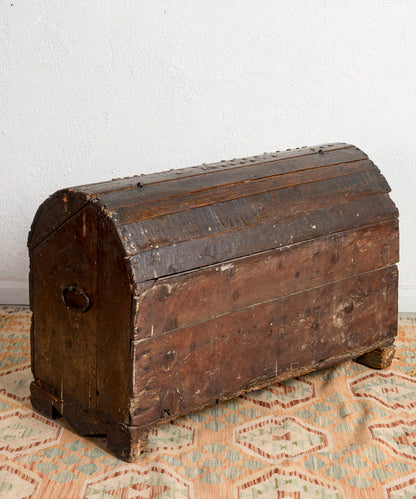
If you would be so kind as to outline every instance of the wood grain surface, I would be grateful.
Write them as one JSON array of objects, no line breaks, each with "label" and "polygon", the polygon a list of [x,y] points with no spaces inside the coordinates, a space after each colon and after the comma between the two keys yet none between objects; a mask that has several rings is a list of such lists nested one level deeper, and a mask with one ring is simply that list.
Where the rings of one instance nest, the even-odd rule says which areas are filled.
[{"label": "wood grain surface", "polygon": [[361,363],[386,368],[391,360],[397,325],[398,210],[389,195],[390,187],[381,173],[365,153],[348,144],[336,143],[217,162],[200,166],[63,189],[46,200],[35,215],[28,241],[30,256],[30,300],[33,313],[31,339],[33,381],[31,389],[33,406],[47,418],[64,417],[80,435],[107,434],[109,449],[122,459],[133,461],[145,446],[147,432],[153,425],[283,379],[359,356]]},{"label": "wood grain surface", "polygon": [[228,398],[251,387],[260,387],[286,372],[288,379],[292,371],[307,367],[311,370],[325,360],[333,359],[336,364],[337,357],[354,356],[359,349],[365,348],[372,349],[373,345],[389,341],[396,335],[397,323],[397,294],[393,291],[397,283],[397,270],[394,266],[335,282],[248,307],[181,329],[166,333],[154,338],[139,340],[134,343],[134,371],[135,375],[133,424],[138,425],[186,413],[204,406],[218,399]]}]

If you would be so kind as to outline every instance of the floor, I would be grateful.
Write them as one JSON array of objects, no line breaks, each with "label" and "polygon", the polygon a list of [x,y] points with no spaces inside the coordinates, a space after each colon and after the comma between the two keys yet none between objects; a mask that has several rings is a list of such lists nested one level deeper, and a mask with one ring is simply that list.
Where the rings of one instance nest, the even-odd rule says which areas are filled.
[{"label": "floor", "polygon": [[106,453],[104,439],[79,437],[61,420],[49,421],[32,410],[29,399],[30,369],[29,346],[30,311],[26,306],[0,307],[0,498],[18,499],[26,497],[63,499],[76,498],[252,498],[414,498],[416,494],[416,315],[401,315],[396,355],[391,370],[375,371],[351,362],[285,382],[271,385],[267,388],[157,427],[151,432],[148,452],[134,464],[127,464]]}]

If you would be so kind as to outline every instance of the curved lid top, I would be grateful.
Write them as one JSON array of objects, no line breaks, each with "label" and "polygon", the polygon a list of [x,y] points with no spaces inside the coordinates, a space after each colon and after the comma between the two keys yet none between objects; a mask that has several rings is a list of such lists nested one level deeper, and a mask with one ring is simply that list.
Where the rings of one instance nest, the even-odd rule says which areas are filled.
[{"label": "curved lid top", "polygon": [[[136,280],[141,281],[176,273],[294,242],[300,237],[309,238],[361,225],[365,218],[355,214],[355,221],[346,215],[347,211],[366,206],[367,218],[395,208],[387,196],[379,197],[389,192],[390,188],[378,169],[369,159],[367,155],[354,146],[342,143],[336,143],[312,147],[306,147],[180,169],[80,186],[59,191],[45,201],[35,216],[28,242],[31,249],[91,201],[109,219],[118,233]],[[367,214],[371,204],[374,214]]]}]

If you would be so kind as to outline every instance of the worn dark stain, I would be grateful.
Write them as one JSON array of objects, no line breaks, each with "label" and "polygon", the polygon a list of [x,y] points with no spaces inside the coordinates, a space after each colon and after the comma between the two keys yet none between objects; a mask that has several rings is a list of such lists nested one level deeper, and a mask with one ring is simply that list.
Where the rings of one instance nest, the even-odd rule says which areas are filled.
[{"label": "worn dark stain", "polygon": [[159,292],[159,296],[160,300],[164,300],[171,295],[171,293],[168,286],[166,285],[164,285],[160,287]]},{"label": "worn dark stain", "polygon": [[178,322],[177,317],[172,317],[165,323],[164,330],[168,331],[170,330],[177,329],[178,327]]},{"label": "worn dark stain", "polygon": [[350,304],[345,307],[344,306],[343,312],[347,314],[349,314],[353,312],[354,308],[354,304],[352,301]]},{"label": "worn dark stain", "polygon": [[319,330],[320,328],[320,323],[318,321],[314,321],[311,325],[310,327],[310,331],[313,332],[315,332]]},{"label": "worn dark stain", "polygon": [[338,262],[340,257],[339,254],[340,253],[333,253],[330,258],[331,265],[333,265],[333,266]]}]

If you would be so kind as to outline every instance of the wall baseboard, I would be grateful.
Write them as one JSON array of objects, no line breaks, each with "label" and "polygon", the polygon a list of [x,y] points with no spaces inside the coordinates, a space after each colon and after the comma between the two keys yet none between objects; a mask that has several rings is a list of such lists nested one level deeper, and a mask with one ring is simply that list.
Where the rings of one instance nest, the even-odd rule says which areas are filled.
[{"label": "wall baseboard", "polygon": [[[11,305],[28,305],[29,301],[28,283],[25,281],[0,281],[0,304]],[[399,287],[399,312],[416,313],[416,286],[414,287]]]},{"label": "wall baseboard", "polygon": [[28,281],[6,281],[2,280],[4,281],[0,281],[0,304],[9,305],[29,305],[29,296]]},{"label": "wall baseboard", "polygon": [[411,287],[399,287],[399,312],[410,313],[416,313],[416,287]]}]

